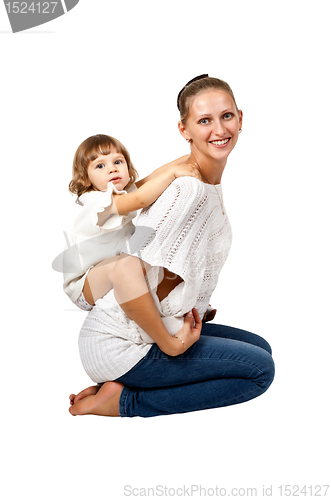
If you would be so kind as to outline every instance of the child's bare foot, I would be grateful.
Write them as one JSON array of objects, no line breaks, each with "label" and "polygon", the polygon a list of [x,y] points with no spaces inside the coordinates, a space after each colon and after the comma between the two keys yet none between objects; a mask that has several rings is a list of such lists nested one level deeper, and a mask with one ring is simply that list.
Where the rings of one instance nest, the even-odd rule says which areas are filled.
[{"label": "child's bare foot", "polygon": [[[123,384],[116,382],[106,382],[100,388],[96,387],[97,391],[96,393],[82,398],[74,402],[68,411],[74,416],[91,414],[105,416],[119,416],[119,399],[123,388]],[[88,388],[87,391],[92,388]]]},{"label": "child's bare foot", "polygon": [[70,400],[70,405],[72,405],[77,402],[81,399],[86,397],[88,396],[95,395],[99,390],[101,386],[97,386],[92,386],[85,389],[76,395],[75,394],[71,394],[69,398]]},{"label": "child's bare foot", "polygon": [[213,309],[211,305],[209,305],[205,314],[202,321],[203,323],[211,321],[214,319],[217,311],[217,309]]}]

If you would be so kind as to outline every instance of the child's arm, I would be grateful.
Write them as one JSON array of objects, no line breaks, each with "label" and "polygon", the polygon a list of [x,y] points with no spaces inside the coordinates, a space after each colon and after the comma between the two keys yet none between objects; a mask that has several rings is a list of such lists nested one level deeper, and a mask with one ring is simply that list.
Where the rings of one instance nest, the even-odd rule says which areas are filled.
[{"label": "child's arm", "polygon": [[157,175],[161,173],[165,170],[171,167],[178,166],[184,163],[189,157],[189,155],[185,155],[181,157],[160,167],[144,178],[140,180],[135,183],[137,187],[138,188],[144,184]]},{"label": "child's arm", "polygon": [[138,210],[147,206],[154,202],[172,182],[176,178],[182,176],[190,176],[202,179],[197,168],[190,165],[184,164],[175,166],[168,167],[153,177],[132,193],[129,193],[125,195],[113,195],[114,202],[110,206],[106,207],[104,211],[98,214],[98,225],[102,226],[112,214],[126,215],[130,212]]}]

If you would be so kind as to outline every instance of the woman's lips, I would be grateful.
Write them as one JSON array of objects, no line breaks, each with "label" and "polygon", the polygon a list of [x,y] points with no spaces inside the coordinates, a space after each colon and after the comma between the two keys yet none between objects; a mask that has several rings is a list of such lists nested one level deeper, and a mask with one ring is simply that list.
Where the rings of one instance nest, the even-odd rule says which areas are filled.
[{"label": "woman's lips", "polygon": [[226,147],[230,140],[230,138],[226,138],[226,139],[210,141],[210,143],[214,146],[218,148],[221,148]]}]

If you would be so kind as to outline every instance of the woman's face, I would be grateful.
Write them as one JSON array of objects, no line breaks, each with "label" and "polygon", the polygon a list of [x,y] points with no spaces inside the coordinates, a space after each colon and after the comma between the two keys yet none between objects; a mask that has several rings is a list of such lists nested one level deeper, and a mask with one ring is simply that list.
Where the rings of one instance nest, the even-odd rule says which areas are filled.
[{"label": "woman's face", "polygon": [[242,112],[237,110],[231,95],[228,92],[216,89],[211,89],[205,91],[194,98],[190,104],[188,117],[185,126],[181,121],[179,124],[179,129],[181,133],[186,139],[190,139],[192,151],[198,153],[199,157],[204,156],[208,159],[224,161],[233,149],[238,139],[239,131],[242,125]]}]

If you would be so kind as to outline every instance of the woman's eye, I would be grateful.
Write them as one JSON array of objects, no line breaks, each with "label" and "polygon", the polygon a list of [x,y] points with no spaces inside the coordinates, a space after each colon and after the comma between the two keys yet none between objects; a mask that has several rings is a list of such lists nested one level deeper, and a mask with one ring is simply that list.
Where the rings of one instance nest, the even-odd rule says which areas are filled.
[{"label": "woman's eye", "polygon": [[208,123],[208,119],[206,118],[204,119],[202,119],[198,122],[201,124],[207,124]]},{"label": "woman's eye", "polygon": [[226,120],[231,118],[233,116],[232,113],[227,113],[224,115],[224,119],[226,119]]},{"label": "woman's eye", "polygon": [[96,166],[98,167],[96,168],[101,169],[105,167],[105,165],[101,163]]}]

